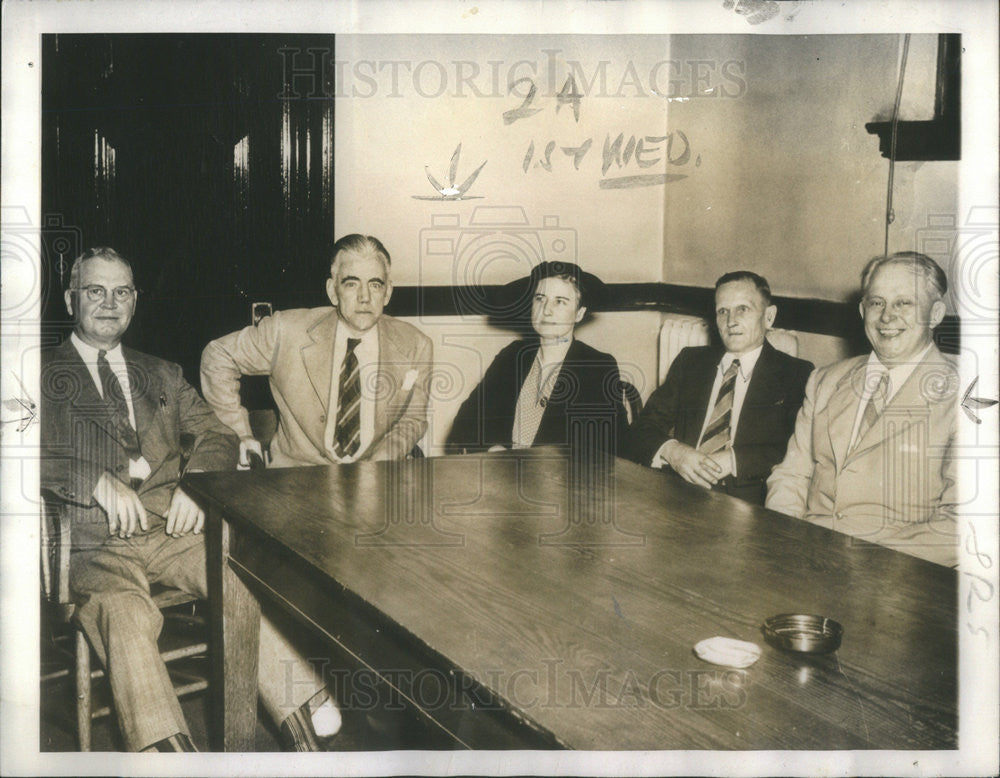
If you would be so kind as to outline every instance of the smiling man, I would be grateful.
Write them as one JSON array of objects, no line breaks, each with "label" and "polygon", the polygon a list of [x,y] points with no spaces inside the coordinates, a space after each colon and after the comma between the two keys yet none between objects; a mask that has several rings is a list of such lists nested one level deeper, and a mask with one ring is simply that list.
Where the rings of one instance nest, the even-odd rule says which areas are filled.
[{"label": "smiling man", "polygon": [[630,434],[629,455],[639,463],[669,469],[690,483],[724,492],[758,504],[764,501],[764,481],[784,452],[813,364],[778,351],[765,340],[777,314],[766,279],[749,271],[735,271],[719,277],[715,287],[715,315],[722,346],[686,347],[674,360],[662,385],[652,394]]},{"label": "smiling man", "polygon": [[859,308],[872,352],[819,369],[810,377],[804,402],[784,459],[768,480],[767,507],[950,567],[957,563],[955,515],[956,489],[953,453],[956,424],[958,377],[954,367],[933,344],[932,332],[945,316],[946,274],[931,258],[915,252],[901,252],[871,260],[862,274],[863,296]]},{"label": "smiling man", "polygon": [[[43,353],[41,380],[41,487],[50,506],[69,521],[71,540],[69,588],[76,607],[74,616],[106,668],[124,743],[129,751],[194,751],[185,719],[156,644],[163,618],[150,595],[150,584],[161,584],[206,599],[207,593],[204,529],[205,512],[183,489],[184,472],[235,469],[237,442],[183,377],[180,366],[122,346],[121,341],[131,323],[139,300],[130,263],[109,247],[85,251],[72,265],[65,303],[76,324],[72,333],[60,346]],[[319,750],[317,736],[335,734],[341,718],[320,677],[264,617],[260,629],[260,693],[265,706],[279,726],[290,750]],[[188,435],[196,442],[183,463],[181,435]]]},{"label": "smiling man", "polygon": [[239,398],[240,375],[268,375],[280,418],[270,450],[272,466],[281,467],[406,458],[426,430],[432,354],[432,342],[413,326],[382,314],[392,294],[389,253],[377,238],[351,233],[334,244],[326,293],[333,307],[280,311],[258,323],[210,342],[202,353],[201,378],[204,396],[219,418],[238,435],[246,449],[260,451]]}]

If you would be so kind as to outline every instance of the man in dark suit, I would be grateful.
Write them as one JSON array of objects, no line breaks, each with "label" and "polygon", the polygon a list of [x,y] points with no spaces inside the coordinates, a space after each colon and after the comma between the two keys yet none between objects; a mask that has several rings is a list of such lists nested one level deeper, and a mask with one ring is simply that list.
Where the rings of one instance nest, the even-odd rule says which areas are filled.
[{"label": "man in dark suit", "polygon": [[[237,441],[183,377],[178,365],[120,346],[131,321],[138,301],[130,264],[111,248],[88,249],[72,266],[65,302],[76,323],[71,337],[43,356],[41,379],[41,486],[48,499],[56,503],[71,523],[70,590],[76,604],[75,616],[107,670],[125,746],[130,750],[194,751],[187,725],[156,644],[163,619],[148,590],[156,582],[206,597],[206,561],[202,531],[206,514],[182,488],[182,434],[193,438],[186,471],[226,470],[236,466]],[[295,749],[318,745],[315,735],[339,727],[340,717],[320,678],[264,618],[260,633],[261,698]]]},{"label": "man in dark suit", "polygon": [[764,278],[747,270],[724,274],[715,285],[716,321],[723,347],[709,346],[684,349],[675,359],[663,384],[653,393],[629,435],[629,455],[637,462],[655,467],[668,467],[690,483],[721,491],[761,505],[765,496],[765,481],[773,466],[782,460],[813,364],[778,351],[765,339],[778,311],[771,301],[770,287]]}]

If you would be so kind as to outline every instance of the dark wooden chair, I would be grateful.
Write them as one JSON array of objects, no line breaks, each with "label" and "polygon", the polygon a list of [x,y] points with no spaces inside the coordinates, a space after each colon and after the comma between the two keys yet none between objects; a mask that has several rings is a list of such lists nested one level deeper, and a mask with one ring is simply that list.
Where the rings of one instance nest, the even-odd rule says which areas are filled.
[{"label": "dark wooden chair", "polygon": [[[52,500],[42,499],[41,550],[43,617],[52,631],[54,648],[63,656],[65,667],[43,674],[41,678],[42,685],[73,674],[75,678],[76,726],[80,750],[89,751],[91,747],[91,725],[93,720],[112,714],[111,706],[106,705],[94,708],[92,683],[105,675],[104,668],[95,668],[88,639],[73,618],[75,608],[69,593],[70,522],[63,518],[60,504]],[[184,659],[208,655],[207,641],[197,640],[160,652],[164,662],[168,664],[178,698],[193,694],[208,688],[207,675],[199,675],[169,664]],[[182,621],[190,625],[193,621],[196,632],[205,633],[204,620],[194,611],[197,598],[177,589],[153,586],[152,592],[154,601],[164,614],[165,622]],[[177,606],[190,606],[182,613]],[[71,642],[71,648],[64,645]]]}]

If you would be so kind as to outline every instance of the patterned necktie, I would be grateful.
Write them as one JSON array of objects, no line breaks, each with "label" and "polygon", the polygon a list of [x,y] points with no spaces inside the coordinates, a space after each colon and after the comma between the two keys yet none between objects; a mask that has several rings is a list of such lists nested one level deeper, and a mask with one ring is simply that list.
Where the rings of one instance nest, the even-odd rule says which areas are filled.
[{"label": "patterned necktie", "polygon": [[711,455],[724,450],[730,441],[730,426],[733,404],[735,383],[740,365],[739,359],[734,359],[724,374],[715,405],[698,450],[705,454]]},{"label": "patterned necktie", "polygon": [[107,352],[99,349],[97,363],[99,376],[101,383],[104,400],[114,413],[118,436],[123,445],[129,459],[136,460],[142,457],[136,430],[132,427],[129,416],[128,407],[120,381],[112,369],[106,357]]},{"label": "patterned necktie", "polygon": [[340,373],[338,397],[337,423],[335,433],[335,454],[342,458],[355,455],[360,445],[360,368],[355,350],[361,339],[347,338],[347,348]]},{"label": "patterned necktie", "polygon": [[852,450],[857,447],[864,435],[873,427],[884,410],[888,384],[888,376],[882,373],[878,382],[865,407]]},{"label": "patterned necktie", "polygon": [[532,362],[531,367],[517,399],[512,437],[513,448],[518,449],[531,447],[536,436],[547,404],[548,393],[542,381],[542,369],[540,361],[537,357]]}]

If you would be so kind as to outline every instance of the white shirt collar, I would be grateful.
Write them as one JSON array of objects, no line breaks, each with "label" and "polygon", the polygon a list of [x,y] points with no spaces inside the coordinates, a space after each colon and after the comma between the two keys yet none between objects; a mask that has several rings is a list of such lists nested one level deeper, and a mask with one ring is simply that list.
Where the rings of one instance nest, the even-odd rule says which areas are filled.
[{"label": "white shirt collar", "polygon": [[869,376],[880,375],[887,375],[889,379],[889,385],[887,399],[891,399],[907,380],[915,369],[926,357],[933,346],[933,340],[920,354],[902,364],[891,368],[882,363],[874,351],[870,352],[866,367],[865,395],[870,395],[879,382],[867,380]]},{"label": "white shirt collar", "polygon": [[748,352],[738,355],[727,351],[724,355],[719,365],[719,370],[724,374],[735,359],[739,359],[739,372],[741,379],[745,382],[749,381],[756,363],[759,358],[763,348],[763,342],[760,346]]},{"label": "white shirt collar", "polygon": [[346,349],[346,345],[348,338],[361,340],[360,346],[367,346],[377,341],[377,324],[373,326],[363,333],[359,335],[352,334],[351,330],[340,320],[336,329],[335,340],[335,347],[342,346]]},{"label": "white shirt collar", "polygon": [[[86,365],[96,365],[100,350],[86,343],[74,332],[69,335],[72,343],[83,360]],[[115,347],[107,351],[106,354],[109,363],[125,363],[120,342]]]}]

